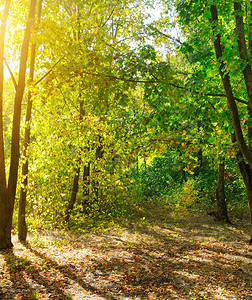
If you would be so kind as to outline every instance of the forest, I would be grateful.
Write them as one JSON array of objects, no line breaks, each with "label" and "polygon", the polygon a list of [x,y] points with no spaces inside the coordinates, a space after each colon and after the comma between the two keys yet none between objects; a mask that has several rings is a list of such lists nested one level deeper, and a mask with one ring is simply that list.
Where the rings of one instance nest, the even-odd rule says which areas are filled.
[{"label": "forest", "polygon": [[0,299],[252,299],[252,231],[251,227],[252,215],[252,2],[248,0],[90,0],[0,0],[0,278]]}]

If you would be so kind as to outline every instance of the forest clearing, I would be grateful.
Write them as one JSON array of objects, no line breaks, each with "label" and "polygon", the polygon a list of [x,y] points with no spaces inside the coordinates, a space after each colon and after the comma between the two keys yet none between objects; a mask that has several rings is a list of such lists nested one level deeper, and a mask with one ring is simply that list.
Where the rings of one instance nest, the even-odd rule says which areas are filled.
[{"label": "forest clearing", "polygon": [[176,211],[175,213],[163,207],[141,210],[138,217],[128,223],[100,233],[93,232],[84,234],[64,231],[44,231],[33,236],[29,236],[27,243],[21,244],[15,239],[13,249],[0,252],[0,299],[7,299],[165,299],[238,299],[252,299],[252,247],[247,244],[249,236],[244,228],[219,222],[201,212]]}]

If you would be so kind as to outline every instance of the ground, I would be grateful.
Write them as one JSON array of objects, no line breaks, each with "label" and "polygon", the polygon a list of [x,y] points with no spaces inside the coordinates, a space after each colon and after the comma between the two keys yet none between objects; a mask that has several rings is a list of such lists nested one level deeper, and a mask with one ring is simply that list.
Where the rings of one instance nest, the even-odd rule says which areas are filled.
[{"label": "ground", "polygon": [[26,244],[20,244],[14,236],[14,247],[11,251],[0,251],[0,299],[148,299],[252,299],[252,247],[247,244],[249,237],[238,225],[227,225],[216,221],[202,212],[197,212],[174,214],[161,208],[147,212],[134,221],[129,221],[106,232],[80,234],[61,231],[44,231],[37,235],[30,236]]}]

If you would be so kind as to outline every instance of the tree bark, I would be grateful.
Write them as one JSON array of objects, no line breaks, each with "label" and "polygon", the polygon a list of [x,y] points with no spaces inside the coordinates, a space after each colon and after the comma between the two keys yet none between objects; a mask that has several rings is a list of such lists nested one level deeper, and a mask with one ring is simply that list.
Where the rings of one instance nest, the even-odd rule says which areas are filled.
[{"label": "tree bark", "polygon": [[[236,154],[236,158],[241,175],[242,175],[243,181],[245,185],[248,202],[249,206],[250,217],[250,221],[252,224],[252,170],[248,164],[246,163],[245,162],[242,155],[240,151],[239,150]],[[235,139],[235,135],[233,134],[232,133],[231,137],[233,144],[236,140]],[[252,244],[252,230],[251,233],[251,237],[249,243]]]},{"label": "tree bark", "polygon": [[25,30],[21,51],[19,70],[18,83],[15,95],[14,106],[14,110],[12,128],[11,153],[10,169],[7,189],[5,189],[6,193],[1,200],[0,209],[1,207],[0,224],[0,230],[1,234],[0,239],[0,248],[8,248],[12,246],[11,239],[11,234],[12,218],[13,214],[16,191],[18,171],[19,161],[20,154],[19,153],[20,130],[21,112],[21,107],[25,86],[25,81],[26,69],[28,54],[31,33],[31,29],[33,25],[35,20],[36,0],[31,0],[29,13]]},{"label": "tree bark", "polygon": [[[252,223],[252,171],[249,165],[243,161],[238,163],[239,167],[241,174],[242,174],[244,183],[246,187],[246,192],[249,205],[250,213],[250,223]],[[252,231],[249,243],[252,244]]]},{"label": "tree bark", "polygon": [[9,211],[8,205],[7,190],[6,181],[5,160],[4,149],[3,126],[3,91],[4,69],[4,49],[6,30],[7,21],[11,0],[5,0],[5,6],[2,18],[0,33],[0,249],[4,249],[12,247],[11,238],[11,234],[9,228],[11,229],[11,225],[8,224],[8,216],[7,212]]},{"label": "tree bark", "polygon": [[8,196],[12,207],[14,206],[14,202],[15,198],[17,181],[19,160],[20,156],[20,147],[19,143],[20,139],[20,131],[21,111],[21,107],[25,86],[25,79],[27,62],[29,46],[30,39],[31,33],[31,29],[34,23],[35,19],[36,0],[31,0],[30,6],[30,10],[26,27],[22,46],[21,51],[19,73],[17,91],[16,90],[14,105],[13,125],[12,129],[11,150],[11,155],[10,170],[8,184]]},{"label": "tree bark", "polygon": [[[65,217],[65,221],[68,222],[70,218],[70,215],[76,201],[78,191],[79,187],[79,182],[81,166],[81,149],[80,149],[77,160],[77,170],[74,177],[71,195],[71,197],[67,207]],[[81,123],[83,119],[85,113],[84,108],[84,101],[81,99],[80,102],[80,112],[79,116],[80,126],[82,129],[82,125]],[[81,93],[80,91],[79,96],[80,99],[81,97]]]},{"label": "tree bark", "polygon": [[79,183],[80,172],[81,164],[81,159],[79,159],[78,166],[77,170],[74,176],[73,186],[72,188],[71,197],[67,207],[65,217],[65,221],[68,222],[70,218],[70,215],[76,201],[77,193],[78,193]]},{"label": "tree bark", "polygon": [[[252,153],[249,147],[250,145],[246,145],[241,127],[238,111],[235,100],[233,94],[229,76],[227,72],[225,72],[226,66],[222,59],[221,33],[216,34],[216,29],[218,18],[217,9],[215,5],[211,5],[211,18],[212,28],[213,32],[216,37],[214,41],[214,45],[216,56],[220,63],[219,71],[225,91],[229,108],[231,114],[232,120],[232,125],[234,130],[234,134],[232,137],[232,142],[237,141],[239,149],[240,150],[237,154],[237,159],[240,171],[243,177],[243,180],[246,187],[246,191],[248,199],[250,210],[250,216],[252,216],[252,207],[251,192],[252,186],[251,182],[252,164]],[[241,7],[239,3],[235,1],[234,7],[236,15],[236,31],[238,42],[239,54],[241,58],[246,60],[247,53],[246,51],[246,45],[244,35],[244,28],[243,21],[241,15]],[[251,67],[247,64],[243,72],[244,80],[246,85],[249,101],[248,106],[249,116],[251,119],[251,92],[252,88],[251,85],[252,81],[251,74]],[[248,136],[251,138],[252,133],[250,127],[248,131]],[[252,244],[252,234],[250,241]],[[245,163],[244,158],[246,161]]]},{"label": "tree bark", "polygon": [[[100,172],[99,168],[95,167],[94,168],[93,172],[94,174],[94,182],[93,186],[95,195],[95,199],[98,205],[99,205],[99,200],[102,200],[102,189],[100,188],[100,184],[99,180],[98,175]],[[96,163],[100,163],[99,162],[102,158],[104,153],[103,142],[102,143],[102,138],[99,134],[98,139],[98,144],[96,147],[96,154],[95,152]]]},{"label": "tree bark", "polygon": [[[249,99],[248,106],[248,114],[251,121],[252,121],[252,72],[251,67],[248,61],[248,52],[250,48],[251,50],[251,39],[249,39],[249,47],[248,51],[247,49],[244,30],[244,24],[243,20],[241,3],[237,2],[234,3],[234,7],[236,22],[236,32],[238,44],[239,54],[240,57],[246,64],[245,68],[242,71],[246,87],[248,99]],[[248,136],[250,140],[252,137],[252,128],[251,125],[248,129]],[[252,145],[250,143],[250,151]],[[251,9],[251,14],[252,12],[252,7]]]},{"label": "tree bark", "polygon": [[224,177],[225,173],[225,167],[224,163],[220,163],[218,169],[218,180],[216,192],[217,206],[217,216],[218,220],[224,221],[228,223],[231,223],[229,219],[228,214],[226,202],[225,191],[225,181]]},{"label": "tree bark", "polygon": [[[74,176],[73,184],[72,188],[71,197],[66,210],[65,221],[68,222],[70,218],[70,215],[75,204],[79,187],[79,182],[81,167],[81,160],[82,162],[81,154],[81,150],[80,148],[77,160],[77,170]],[[77,4],[77,18],[78,22],[77,31],[73,30],[73,39],[79,41],[80,39],[80,20],[79,22],[80,16],[79,7]],[[82,121],[85,113],[84,108],[84,102],[82,98],[81,100],[81,91],[79,92],[80,106],[80,110],[79,119],[81,129],[82,127]]]},{"label": "tree bark", "polygon": [[[28,174],[29,170],[28,161],[28,153],[27,153],[30,142],[30,131],[32,111],[32,94],[29,90],[28,95],[28,99],[26,113],[25,132],[24,143],[24,147],[23,154],[24,162],[22,166],[22,179],[20,195],[19,203],[18,220],[18,239],[23,242],[26,241],[27,233],[27,228],[25,216],[26,212],[26,202],[28,183]],[[36,48],[36,44],[33,44],[31,50],[30,72],[29,76],[30,78],[30,82],[33,82],[34,76],[35,66]],[[43,0],[39,0],[38,13],[38,23],[40,23],[41,17],[42,4]]]},{"label": "tree bark", "polygon": [[232,90],[229,74],[225,71],[226,69],[226,65],[222,59],[223,51],[222,53],[221,37],[220,33],[216,34],[216,28],[218,20],[217,8],[216,5],[211,5],[211,20],[213,33],[215,36],[214,42],[214,46],[216,57],[219,62],[219,73],[221,77],[223,85],[226,95],[228,105],[232,120],[232,126],[234,130],[238,146],[242,154],[245,158],[252,169],[252,153],[245,141],[242,130],[239,116],[237,107],[234,96]]},{"label": "tree bark", "polygon": [[87,209],[89,204],[89,197],[90,191],[89,193],[90,183],[90,162],[88,162],[88,164],[84,166],[83,177],[84,190],[83,195],[83,203],[82,201],[83,211],[85,213],[87,213]]}]

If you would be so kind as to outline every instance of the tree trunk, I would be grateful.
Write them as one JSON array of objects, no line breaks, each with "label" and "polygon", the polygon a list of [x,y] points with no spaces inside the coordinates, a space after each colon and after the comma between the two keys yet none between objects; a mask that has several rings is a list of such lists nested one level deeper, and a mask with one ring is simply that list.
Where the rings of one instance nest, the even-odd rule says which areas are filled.
[{"label": "tree trunk", "polygon": [[0,249],[7,249],[13,247],[13,245],[11,241],[11,234],[12,220],[12,216],[13,212],[11,208],[7,193],[3,194],[5,195],[1,195],[0,208]]},{"label": "tree trunk", "polygon": [[[239,169],[242,175],[244,183],[246,188],[246,192],[249,206],[250,214],[250,222],[252,225],[252,168],[251,170],[250,165],[247,164],[243,161],[238,161],[238,163]],[[249,243],[252,244],[252,232],[251,230],[251,235]]]},{"label": "tree trunk", "polygon": [[[30,142],[30,132],[32,109],[32,94],[29,90],[28,95],[28,99],[26,113],[26,119],[23,155],[24,161],[22,168],[22,179],[20,195],[19,203],[18,220],[18,239],[23,242],[26,241],[27,233],[27,228],[25,216],[26,212],[26,202],[28,182],[28,174],[29,170],[28,163],[28,157],[27,153]],[[31,50],[30,73],[30,82],[33,82],[34,76],[35,64],[36,50],[36,46],[34,43]],[[38,23],[40,23],[41,16],[42,4],[43,0],[40,0],[38,10]]]},{"label": "tree trunk", "polygon": [[[251,66],[249,62],[248,51],[251,50],[252,43],[250,39],[249,40],[249,48],[247,51],[247,47],[245,37],[244,25],[242,13],[242,8],[241,3],[237,2],[234,2],[234,7],[236,23],[236,33],[238,45],[239,55],[240,57],[246,64],[242,72],[243,74],[245,84],[247,92],[248,100],[248,113],[249,121],[251,121],[252,123],[252,71]],[[250,141],[248,145],[251,151],[252,147],[252,126],[248,126],[248,136]],[[252,6],[251,8],[251,15],[252,13]],[[251,164],[250,167],[252,168]]]},{"label": "tree trunk", "polygon": [[227,207],[226,203],[225,194],[225,181],[224,177],[225,171],[225,167],[224,163],[220,163],[218,169],[218,180],[216,192],[217,206],[217,216],[218,220],[224,221],[228,223],[231,223],[228,217]]},{"label": "tree trunk", "polygon": [[[197,157],[198,165],[195,171],[195,176],[197,177],[201,173],[203,165],[203,152],[201,148],[198,150]],[[197,126],[199,134],[201,130],[201,129],[203,125],[202,126],[202,122],[201,120],[197,120]],[[201,144],[201,139],[200,142]]]},{"label": "tree trunk", "polygon": [[[95,201],[96,199],[98,206],[99,204],[99,200],[102,200],[102,190],[100,187],[100,185],[99,178],[96,178],[100,175],[98,175],[100,172],[99,168],[94,168],[93,172],[94,174],[94,182],[93,186],[95,195]],[[102,159],[104,152],[102,140],[102,138],[99,134],[98,139],[98,144],[96,148],[96,155],[95,153],[96,163],[98,163]]]},{"label": "tree trunk", "polygon": [[[250,221],[252,224],[252,170],[250,166],[246,163],[245,162],[242,155],[240,151],[236,153],[236,158],[241,175],[242,175],[243,181],[245,185],[248,202],[249,206],[250,217]],[[232,133],[231,138],[233,143],[236,141],[234,133],[233,135]],[[251,233],[251,237],[249,243],[252,244],[252,231]]]},{"label": "tree trunk", "polygon": [[[217,9],[216,5],[211,5],[211,20],[213,33],[215,37],[214,42],[214,47],[217,60],[220,61],[219,72],[226,95],[228,105],[232,120],[232,126],[234,130],[239,149],[249,165],[252,169],[252,152],[249,148],[249,145],[246,144],[241,126],[238,110],[233,93],[228,72],[226,72],[226,65],[222,57],[223,55],[223,46],[221,43],[221,34],[216,32],[216,28],[218,20],[218,16]],[[252,104],[249,99],[249,105]],[[245,80],[246,86],[248,81]],[[238,38],[239,40],[239,35]]]},{"label": "tree trunk", "polygon": [[70,217],[70,215],[76,201],[77,193],[78,193],[79,181],[80,173],[81,163],[81,159],[79,159],[78,166],[77,170],[74,177],[73,185],[72,189],[71,196],[69,203],[66,210],[65,221],[68,222]]},{"label": "tree trunk", "polygon": [[[249,100],[248,103],[248,113],[250,121],[252,120],[252,74],[251,65],[249,64],[247,47],[245,38],[244,25],[242,13],[242,7],[240,2],[234,2],[234,7],[236,22],[236,32],[238,45],[239,53],[240,58],[247,63],[243,70],[243,75],[247,91],[247,95]],[[247,197],[250,210],[250,220],[252,223],[252,167],[250,163],[248,164],[243,160],[240,151],[237,155],[239,156],[238,161],[238,165],[243,178],[244,184],[245,184]],[[252,141],[252,129],[251,125],[248,129],[248,135],[250,142],[249,146],[251,151]],[[249,40],[249,49],[251,52],[251,40]],[[251,233],[250,245],[252,243],[252,231]],[[252,7],[251,9],[251,15],[252,13]]]},{"label": "tree trunk", "polygon": [[[0,207],[1,210],[0,215],[0,249],[12,247],[11,238],[12,216],[13,216],[14,204],[15,199],[17,182],[19,159],[19,150],[20,130],[21,108],[22,101],[25,87],[25,80],[27,60],[31,33],[31,29],[34,23],[36,3],[36,0],[31,0],[30,5],[30,9],[28,17],[21,50],[18,83],[15,96],[12,132],[11,149],[11,156],[9,177],[8,184],[8,188],[3,186],[3,184],[0,185],[3,188],[1,192]],[[3,143],[0,149],[1,157]],[[2,43],[4,40],[3,36],[1,36]],[[1,35],[5,30],[1,29]],[[1,165],[0,169],[2,169],[4,165]],[[0,136],[0,143],[2,142]],[[0,130],[3,131],[2,127]],[[4,163],[0,161],[1,164]]]},{"label": "tree trunk", "polygon": [[[68,222],[70,217],[70,215],[76,201],[78,191],[79,187],[79,182],[81,166],[81,148],[78,155],[77,164],[77,170],[74,177],[73,185],[72,189],[71,196],[69,203],[66,210],[65,221]],[[79,93],[80,103],[80,112],[79,116],[80,126],[82,129],[82,121],[85,113],[84,108],[84,102],[81,98],[81,92]]]},{"label": "tree trunk", "polygon": [[[240,151],[237,154],[237,160],[246,188],[247,195],[250,208],[250,216],[252,216],[251,193],[252,186],[251,181],[252,159],[251,140],[247,145],[244,138],[237,107],[233,93],[228,72],[226,72],[226,64],[222,58],[223,52],[223,45],[221,45],[221,34],[216,32],[216,28],[218,20],[217,5],[211,5],[211,20],[213,33],[215,37],[214,46],[216,57],[220,62],[219,71],[225,91],[228,105],[232,119],[232,126],[234,130],[234,136],[232,136],[232,140],[237,141],[238,146]],[[246,48],[246,44],[244,34],[244,26],[242,17],[241,4],[235,1],[234,6],[236,21],[236,32],[238,44],[240,58],[248,63],[247,64],[243,71],[243,74],[248,96],[248,115],[251,120],[252,98],[252,89],[251,85],[252,81],[251,67],[250,67]],[[251,139],[252,131],[249,127],[248,132],[249,139]],[[252,243],[252,237],[251,235],[250,243]]]},{"label": "tree trunk", "polygon": [[84,189],[83,196],[83,203],[82,201],[83,211],[85,213],[87,213],[87,209],[89,204],[89,198],[90,178],[90,161],[87,166],[86,164],[84,167],[83,176]]},{"label": "tree trunk", "polygon": [[21,50],[20,63],[19,71],[18,84],[15,96],[14,106],[13,125],[12,129],[11,150],[11,155],[10,170],[8,184],[8,195],[10,199],[12,206],[14,206],[14,202],[16,191],[17,180],[18,172],[18,168],[20,155],[19,151],[20,147],[19,143],[20,139],[20,131],[21,111],[21,107],[25,86],[25,79],[27,62],[29,46],[30,39],[31,33],[31,29],[34,23],[35,19],[36,0],[31,0],[30,9],[24,37],[22,46]]},{"label": "tree trunk", "polygon": [[[250,220],[252,223],[252,171],[249,165],[244,162],[245,161],[240,161],[238,164],[239,168],[243,178],[244,184],[245,184],[247,197],[250,211]],[[250,242],[252,245],[252,232]]]},{"label": "tree trunk", "polygon": [[9,217],[10,210],[8,206],[9,202],[8,202],[6,182],[5,161],[4,149],[3,126],[3,88],[4,72],[3,74],[4,66],[4,48],[6,28],[7,21],[9,10],[11,0],[5,1],[5,6],[2,18],[2,22],[0,32],[0,249],[6,249],[12,247],[11,238],[11,224],[9,224],[10,216]]}]

